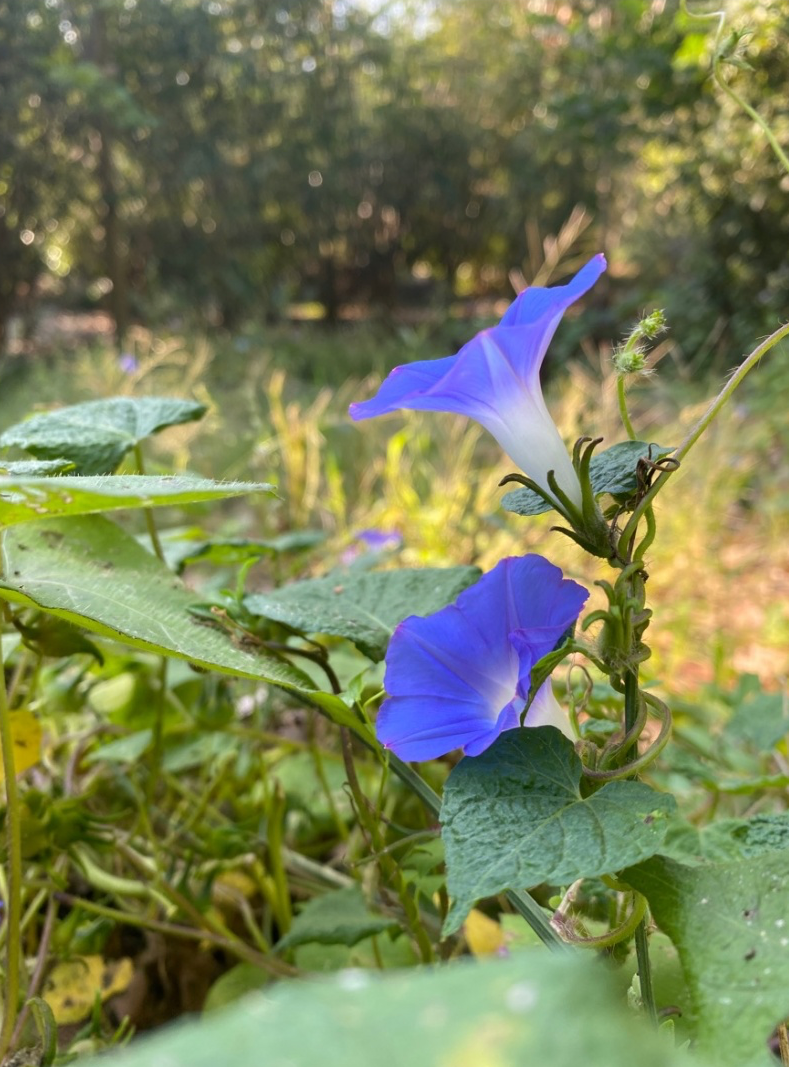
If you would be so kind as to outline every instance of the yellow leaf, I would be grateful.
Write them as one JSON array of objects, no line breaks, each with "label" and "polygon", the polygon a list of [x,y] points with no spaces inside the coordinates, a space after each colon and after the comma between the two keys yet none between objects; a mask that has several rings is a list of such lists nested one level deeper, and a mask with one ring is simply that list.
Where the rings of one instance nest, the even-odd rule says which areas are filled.
[{"label": "yellow leaf", "polygon": [[496,954],[506,947],[506,938],[501,926],[496,922],[477,909],[473,909],[466,920],[463,927],[466,940],[471,951],[475,956]]},{"label": "yellow leaf", "polygon": [[43,998],[51,1008],[57,1023],[63,1025],[80,1022],[91,1014],[97,993],[103,1001],[127,989],[134,973],[133,963],[129,958],[107,961],[97,954],[77,958],[57,964],[47,980],[43,994]]},{"label": "yellow leaf", "polygon": [[[9,719],[13,743],[13,752],[15,768],[18,775],[36,764],[40,760],[42,740],[42,732],[40,724],[33,714],[27,710],[20,710],[10,713]],[[4,781],[4,767],[0,760],[0,782]]]},{"label": "yellow leaf", "polygon": [[212,885],[212,902],[219,907],[230,905],[237,908],[239,900],[249,900],[259,893],[260,889],[256,881],[242,869],[228,869],[217,876]]}]

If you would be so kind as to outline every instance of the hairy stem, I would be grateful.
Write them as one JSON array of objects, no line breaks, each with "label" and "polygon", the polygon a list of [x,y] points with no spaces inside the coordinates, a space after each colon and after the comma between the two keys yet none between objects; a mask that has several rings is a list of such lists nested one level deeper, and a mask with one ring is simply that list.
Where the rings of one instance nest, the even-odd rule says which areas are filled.
[{"label": "hairy stem", "polygon": [[[749,372],[756,366],[762,357],[789,334],[789,322],[774,332],[754,349],[740,365],[689,432],[672,457],[679,462],[683,459],[722,409]],[[663,471],[656,479],[633,512],[620,537],[620,551],[625,550],[635,532],[642,517],[673,472],[673,469]]]},{"label": "hairy stem", "polygon": [[721,74],[721,62],[718,58],[713,65],[713,76],[716,83],[760,128],[765,135],[776,157],[785,171],[789,174],[789,159],[768,124],[757,111],[746,102],[726,81]]},{"label": "hairy stem", "polygon": [[630,440],[636,440],[636,435],[628,412],[626,399],[625,380],[624,375],[620,374],[617,378],[617,397],[619,410],[623,425]]},{"label": "hairy stem", "polygon": [[[657,1015],[648,946],[647,915],[643,912],[635,928],[634,937],[642,1003],[649,1019],[653,1025],[657,1027]],[[631,729],[638,719],[640,707],[640,698],[638,682],[638,668],[634,667],[625,674],[625,722],[626,730]],[[638,756],[637,741],[626,755],[628,760]]]}]

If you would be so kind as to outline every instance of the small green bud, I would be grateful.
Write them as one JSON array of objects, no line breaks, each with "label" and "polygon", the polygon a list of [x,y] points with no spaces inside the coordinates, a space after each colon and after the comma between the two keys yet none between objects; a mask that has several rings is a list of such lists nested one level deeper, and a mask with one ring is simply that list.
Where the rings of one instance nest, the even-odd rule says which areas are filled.
[{"label": "small green bud", "polygon": [[647,369],[646,351],[640,346],[630,346],[626,345],[616,350],[612,358],[616,370],[622,375],[642,373]]},{"label": "small green bud", "polygon": [[641,320],[639,326],[644,337],[651,340],[653,339],[666,329],[666,319],[664,309],[657,309]]},{"label": "small green bud", "polygon": [[624,342],[614,353],[612,359],[614,366],[620,375],[639,374],[648,374],[647,351],[643,343],[644,339],[651,341],[666,329],[666,318],[663,309],[656,309],[638,322]]}]

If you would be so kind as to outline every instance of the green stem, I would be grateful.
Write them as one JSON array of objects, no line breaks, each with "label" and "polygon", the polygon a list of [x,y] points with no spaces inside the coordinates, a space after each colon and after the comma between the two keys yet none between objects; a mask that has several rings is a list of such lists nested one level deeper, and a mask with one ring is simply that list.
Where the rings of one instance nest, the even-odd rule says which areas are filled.
[{"label": "green stem", "polygon": [[0,1031],[0,1063],[10,1050],[17,1016],[20,985],[22,863],[21,816],[19,797],[17,787],[13,745],[13,738],[6,695],[5,671],[0,641],[0,744],[2,748],[2,761],[6,790],[6,825],[8,860],[7,892],[5,925],[7,932],[6,955],[6,966],[3,1019]]},{"label": "green stem", "polygon": [[[153,550],[161,562],[166,563],[165,557],[159,537],[154,518],[152,509],[144,507],[143,512],[147,529]],[[145,471],[144,462],[140,445],[137,443],[134,447],[134,453],[137,470],[138,475],[144,475]]]},{"label": "green stem", "polygon": [[[775,331],[752,351],[740,365],[717,396],[713,399],[705,412],[689,432],[672,457],[678,461],[682,460],[725,405],[746,376],[775,345],[789,335],[789,322]],[[653,483],[651,487],[634,510],[620,537],[620,552],[625,549],[636,532],[637,526],[644,514],[673,472],[673,469],[663,471]]]},{"label": "green stem", "polygon": [[628,939],[644,925],[644,919],[647,909],[647,900],[640,893],[630,890],[633,905],[630,913],[620,925],[602,935],[590,937],[582,937],[575,934],[571,921],[555,915],[553,921],[562,931],[567,940],[572,944],[580,947],[598,950],[610,947]]},{"label": "green stem", "polygon": [[720,71],[721,61],[716,59],[713,66],[713,77],[718,86],[757,124],[765,135],[776,157],[786,172],[789,173],[789,159],[783,150],[773,132],[767,123],[758,112],[745,101],[724,79]]},{"label": "green stem", "polygon": [[[654,1026],[657,1026],[657,1016],[648,947],[647,918],[644,913],[636,926],[634,938],[641,991],[641,999],[648,1017]],[[628,731],[638,719],[640,708],[640,698],[638,680],[638,667],[626,672],[624,681],[625,685],[625,725]],[[630,750],[627,756],[628,760],[637,757],[637,742]]]},{"label": "green stem", "polygon": [[[638,673],[637,669],[627,671],[624,681],[625,689],[625,729],[626,733],[631,731],[639,718],[640,704],[638,686]],[[634,759],[637,755],[637,740],[626,754],[626,762]]]},{"label": "green stem", "polygon": [[[158,677],[158,690],[156,695],[155,716],[153,731],[153,740],[147,780],[145,786],[146,799],[149,807],[152,806],[157,787],[161,776],[161,766],[164,750],[164,721],[167,690],[168,659],[162,656],[159,668]],[[155,835],[152,840],[156,840]]]},{"label": "green stem", "polygon": [[206,941],[216,945],[243,961],[262,968],[279,977],[296,975],[296,970],[284,962],[264,955],[251,948],[239,939],[227,937],[210,929],[202,928],[198,929],[180,924],[158,920],[106,906],[63,892],[55,891],[55,898],[62,903],[111,920],[121,925],[134,926],[189,940]]},{"label": "green stem", "polygon": [[625,380],[624,375],[619,374],[617,378],[617,398],[620,415],[624,427],[630,440],[636,440],[636,436],[629,414],[626,401]]},{"label": "green stem", "polygon": [[409,928],[419,950],[423,963],[429,964],[434,961],[433,945],[423,923],[418,904],[410,893],[399,866],[387,852],[378,812],[372,810],[360,786],[354,763],[350,732],[346,727],[340,727],[342,750],[346,774],[360,824],[367,833],[373,854],[382,874],[393,883]]},{"label": "green stem", "polygon": [[789,160],[765,120],[733,90],[723,78],[720,72],[720,68],[722,61],[717,53],[724,29],[726,18],[726,10],[720,10],[709,12],[696,12],[687,7],[687,0],[680,0],[681,10],[690,17],[699,20],[717,20],[718,24],[715,35],[713,67],[713,75],[714,79],[721,89],[747,114],[754,120],[764,133],[776,156],[784,168],[789,174]]}]

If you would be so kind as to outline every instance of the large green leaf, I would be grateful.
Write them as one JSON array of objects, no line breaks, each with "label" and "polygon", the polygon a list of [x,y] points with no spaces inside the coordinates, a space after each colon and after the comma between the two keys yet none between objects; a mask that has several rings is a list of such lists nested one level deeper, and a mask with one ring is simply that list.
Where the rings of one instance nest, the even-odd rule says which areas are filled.
[{"label": "large green leaf", "polygon": [[76,515],[128,508],[181,505],[259,492],[274,493],[273,487],[267,483],[221,482],[180,476],[69,476],[39,478],[0,476],[0,526],[66,515]]},{"label": "large green leaf", "polygon": [[477,567],[460,566],[449,568],[427,568],[384,571],[337,571],[326,577],[294,583],[272,592],[251,594],[245,598],[244,605],[250,613],[284,623],[304,633],[320,633],[348,638],[367,656],[376,661],[382,659],[394,628],[409,615],[428,615],[444,607],[478,579],[481,573]]},{"label": "large green leaf", "polygon": [[580,793],[582,766],[571,742],[552,726],[505,731],[481,756],[464,758],[452,771],[446,783],[440,817],[446,854],[447,886],[452,901],[444,932],[455,932],[478,900],[507,890],[530,888],[543,882],[565,886],[578,878],[610,873],[659,851],[666,831],[667,815],[676,809],[674,798],[635,781],[614,781],[586,798]]},{"label": "large green leaf", "polygon": [[282,950],[307,943],[336,944],[351,946],[372,935],[381,933],[398,925],[395,920],[370,912],[360,887],[353,886],[324,894],[309,901],[295,918],[289,932],[277,943],[277,950]]},{"label": "large green leaf", "polygon": [[383,978],[358,969],[342,972],[331,981],[283,982],[201,1020],[182,1023],[152,1037],[142,1037],[125,1050],[101,1059],[109,1067],[214,1067],[220,1059],[236,1067],[372,1067],[518,1067],[543,1065],[597,1067],[659,1067],[704,1067],[704,1063],[672,1048],[671,1043],[625,1009],[604,966],[582,955],[552,955],[539,950],[521,952],[509,959],[482,962],[456,962],[434,969],[413,969]]},{"label": "large green leaf", "polygon": [[[614,495],[631,495],[637,488],[637,466],[641,459],[657,460],[670,454],[675,449],[638,441],[625,441],[614,445],[593,457],[590,466],[590,479],[595,496],[606,493]],[[502,498],[501,504],[505,510],[524,516],[537,515],[552,509],[536,492],[524,487],[508,493]]]},{"label": "large green leaf", "polygon": [[0,436],[0,446],[17,446],[42,459],[67,459],[73,462],[79,474],[87,475],[111,473],[131,449],[146,437],[167,427],[199,419],[206,413],[206,406],[197,402],[173,398],[146,397],[142,398],[113,398],[82,403],[35,416],[8,429]]},{"label": "large green leaf", "polygon": [[625,872],[625,879],[648,898],[655,921],[670,936],[678,950],[693,1001],[697,1044],[719,1067],[749,1067],[773,1062],[767,1051],[767,1041],[775,1026],[789,1015],[789,920],[786,895],[789,875],[789,851],[766,853],[737,862],[691,867],[659,855]]},{"label": "large green leaf", "polygon": [[0,597],[26,605],[36,607],[100,634],[125,641],[133,646],[181,658],[203,667],[311,691],[315,687],[306,675],[273,656],[239,647],[225,631],[192,613],[197,598],[154,556],[139,545],[135,538],[101,515],[47,520],[6,530],[2,539],[2,576],[0,580]]}]

